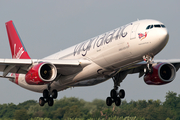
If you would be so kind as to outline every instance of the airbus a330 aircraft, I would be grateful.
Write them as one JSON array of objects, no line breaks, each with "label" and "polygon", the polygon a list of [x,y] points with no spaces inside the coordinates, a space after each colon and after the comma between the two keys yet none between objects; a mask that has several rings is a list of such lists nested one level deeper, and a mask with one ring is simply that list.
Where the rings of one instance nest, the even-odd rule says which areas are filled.
[{"label": "airbus a330 aircraft", "polygon": [[76,45],[42,59],[31,59],[28,54],[14,26],[12,21],[7,21],[6,26],[12,55],[12,59],[0,59],[0,70],[2,73],[1,77],[7,78],[11,81],[24,88],[36,92],[43,93],[43,97],[39,97],[39,103],[42,107],[47,102],[50,107],[54,103],[53,99],[56,99],[59,91],[72,87],[87,86],[95,85],[106,81],[112,77],[114,84],[110,93],[110,97],[107,96],[106,103],[109,107],[114,102],[117,107],[121,104],[121,99],[125,98],[125,92],[123,89],[117,90],[120,84],[128,74],[139,73],[139,77],[144,76],[145,83],[149,85],[161,85],[169,83],[174,80],[176,73],[180,66],[180,60],[158,61],[153,61],[154,56],[162,50],[168,42],[169,36],[168,32],[163,23],[155,20],[140,20],[133,22],[85,41]]}]

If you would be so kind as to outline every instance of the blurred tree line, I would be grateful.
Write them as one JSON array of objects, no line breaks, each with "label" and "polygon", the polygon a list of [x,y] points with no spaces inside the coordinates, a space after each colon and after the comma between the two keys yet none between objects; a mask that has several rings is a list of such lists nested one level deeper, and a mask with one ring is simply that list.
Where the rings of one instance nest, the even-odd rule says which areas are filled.
[{"label": "blurred tree line", "polygon": [[122,101],[122,103],[120,107],[115,107],[117,106],[113,105],[110,107],[106,106],[105,100],[96,99],[91,102],[84,101],[83,99],[79,99],[74,97],[68,98],[65,97],[59,100],[55,100],[54,106],[50,107],[46,104],[44,107],[39,106],[38,102],[34,100],[29,100],[24,102],[17,105],[13,104],[14,103],[4,104],[0,104],[0,120],[55,120],[158,120],[180,120],[180,95],[177,95],[177,93],[169,91],[166,95],[165,98],[166,98],[164,103],[159,100],[147,100],[149,101],[143,100],[133,101],[127,102],[126,100]]}]

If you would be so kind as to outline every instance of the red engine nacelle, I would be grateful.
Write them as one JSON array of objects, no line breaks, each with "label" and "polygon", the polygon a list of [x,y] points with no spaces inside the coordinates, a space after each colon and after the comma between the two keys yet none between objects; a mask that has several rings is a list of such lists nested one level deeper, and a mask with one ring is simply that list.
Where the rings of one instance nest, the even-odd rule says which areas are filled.
[{"label": "red engine nacelle", "polygon": [[167,63],[160,63],[154,66],[153,67],[153,73],[149,73],[145,75],[144,76],[144,80],[146,84],[151,85],[161,85],[166,84],[174,80],[174,79],[176,75],[176,71],[175,67],[171,64]]},{"label": "red engine nacelle", "polygon": [[56,67],[52,64],[48,63],[40,63],[36,65],[31,68],[28,72],[25,77],[26,82],[31,85],[41,85],[49,83],[55,79],[57,75],[57,71]]}]

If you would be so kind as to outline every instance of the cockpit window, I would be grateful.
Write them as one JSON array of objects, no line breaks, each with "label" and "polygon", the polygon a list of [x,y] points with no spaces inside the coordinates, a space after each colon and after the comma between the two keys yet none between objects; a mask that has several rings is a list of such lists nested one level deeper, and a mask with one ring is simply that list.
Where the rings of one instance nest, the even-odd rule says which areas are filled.
[{"label": "cockpit window", "polygon": [[156,24],[154,25],[149,25],[146,27],[146,31],[148,29],[152,29],[153,27],[156,28],[165,28],[165,25],[161,24]]},{"label": "cockpit window", "polygon": [[159,25],[154,25],[155,28],[160,28],[162,26],[158,24]]},{"label": "cockpit window", "polygon": [[150,24],[149,27],[148,25],[146,29],[149,29],[150,28]]},{"label": "cockpit window", "polygon": [[161,24],[161,27],[164,28],[165,28],[165,25]]},{"label": "cockpit window", "polygon": [[153,28],[153,24],[152,26],[151,24],[150,29]]},{"label": "cockpit window", "polygon": [[153,25],[149,25],[149,27],[148,25],[146,29],[150,29],[153,28]]}]

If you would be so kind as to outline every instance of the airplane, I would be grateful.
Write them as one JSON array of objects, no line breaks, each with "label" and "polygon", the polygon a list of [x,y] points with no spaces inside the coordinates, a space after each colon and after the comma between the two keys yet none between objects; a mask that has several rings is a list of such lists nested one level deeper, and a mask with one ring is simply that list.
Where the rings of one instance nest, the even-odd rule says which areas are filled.
[{"label": "airplane", "polygon": [[91,86],[104,82],[112,78],[114,84],[113,88],[110,92],[110,96],[106,100],[107,106],[111,106],[113,102],[117,106],[121,106],[121,101],[125,96],[125,92],[123,89],[119,89],[120,84],[126,77],[129,74],[139,73],[139,78],[143,76],[144,82],[148,85],[162,85],[167,84],[173,81],[180,66],[180,60],[154,60],[154,56],[160,52],[166,45],[169,39],[169,34],[167,29],[164,24],[156,20],[148,19],[138,20],[122,26],[115,29],[92,38],[61,51],[41,59],[31,59],[26,50],[14,25],[12,20],[5,23],[11,51],[12,55],[12,59],[0,59],[0,70],[2,73],[0,77],[7,78],[14,83],[26,89],[36,92],[42,93],[42,97],[39,98],[39,105],[44,106],[47,102],[49,106],[53,106],[54,102],[58,95],[58,92],[72,87]]}]

